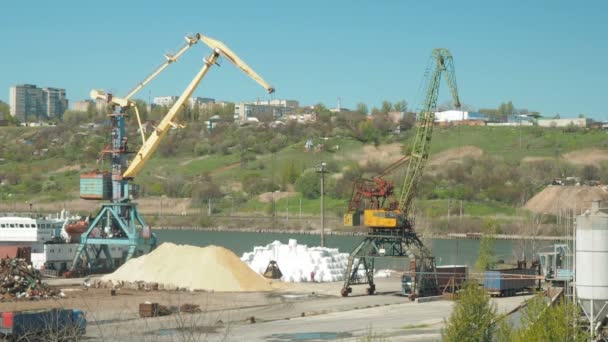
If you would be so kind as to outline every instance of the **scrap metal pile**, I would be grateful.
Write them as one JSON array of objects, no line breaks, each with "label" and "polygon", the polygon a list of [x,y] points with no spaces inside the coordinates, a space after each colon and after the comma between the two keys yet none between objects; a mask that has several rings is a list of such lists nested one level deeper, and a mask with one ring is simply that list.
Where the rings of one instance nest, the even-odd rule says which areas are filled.
[{"label": "scrap metal pile", "polygon": [[38,298],[45,298],[58,295],[57,291],[50,288],[47,284],[42,282],[42,276],[40,272],[32,267],[25,259],[17,258],[4,258],[0,260],[0,300],[4,301],[14,299],[27,298],[31,299]]}]

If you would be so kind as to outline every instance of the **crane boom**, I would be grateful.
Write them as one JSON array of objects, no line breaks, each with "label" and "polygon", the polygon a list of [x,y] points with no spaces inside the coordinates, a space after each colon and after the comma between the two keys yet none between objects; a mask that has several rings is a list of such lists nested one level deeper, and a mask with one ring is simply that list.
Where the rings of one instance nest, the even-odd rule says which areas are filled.
[{"label": "crane boom", "polygon": [[162,64],[152,73],[141,82],[133,89],[126,95],[125,100],[129,100],[146,85],[156,77],[167,67],[172,63],[178,60],[190,47],[194,45],[200,40],[201,36],[200,34],[197,34],[193,37],[186,36],[185,38],[187,43],[174,55],[165,54],[166,61]]},{"label": "crane boom", "polygon": [[410,210],[417,186],[422,176],[422,172],[425,166],[428,156],[434,121],[440,82],[442,73],[445,77],[455,105],[458,109],[461,106],[457,88],[452,55],[446,48],[438,48],[433,50],[432,55],[435,61],[435,64],[427,84],[426,94],[422,109],[418,117],[417,129],[407,170],[399,200],[399,204],[398,208],[402,215],[409,215]]},{"label": "crane boom", "polygon": [[134,178],[140,171],[143,167],[145,163],[152,155],[171,126],[175,125],[173,122],[174,118],[183,110],[185,101],[190,98],[212,65],[216,64],[219,57],[224,56],[262,86],[271,94],[275,90],[233,52],[227,46],[221,42],[205,36],[199,35],[201,40],[214,50],[205,61],[205,63],[199,72],[193,79],[159,124],[141,147],[127,169],[123,174],[123,178]]}]

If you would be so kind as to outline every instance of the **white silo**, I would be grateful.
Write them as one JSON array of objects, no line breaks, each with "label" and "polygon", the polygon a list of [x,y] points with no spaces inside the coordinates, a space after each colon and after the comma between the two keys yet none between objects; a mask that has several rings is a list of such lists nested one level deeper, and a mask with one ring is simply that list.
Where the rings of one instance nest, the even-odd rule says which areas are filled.
[{"label": "white silo", "polygon": [[592,337],[608,312],[608,210],[600,210],[600,201],[594,201],[590,210],[577,217],[576,224],[576,252],[575,275],[576,293],[579,303],[590,322]]}]

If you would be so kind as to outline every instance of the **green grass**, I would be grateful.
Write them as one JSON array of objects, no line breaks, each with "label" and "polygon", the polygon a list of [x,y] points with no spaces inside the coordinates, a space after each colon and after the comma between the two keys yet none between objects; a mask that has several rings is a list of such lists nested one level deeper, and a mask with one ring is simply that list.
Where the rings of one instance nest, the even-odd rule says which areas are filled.
[{"label": "green grass", "polygon": [[429,324],[409,324],[402,326],[401,329],[413,329],[422,328],[426,328],[432,326]]},{"label": "green grass", "polygon": [[[516,208],[501,203],[493,202],[482,202],[462,201],[463,211],[463,215],[474,217],[484,217],[500,215],[507,216],[514,216],[516,213]],[[436,200],[418,200],[417,205],[420,210],[432,218],[447,216],[448,206],[448,200],[442,199]],[[453,217],[460,215],[460,201],[452,200],[450,202],[450,213]]]},{"label": "green grass", "polygon": [[[608,148],[608,142],[606,132],[598,130],[582,131],[574,133],[565,133],[562,129],[556,128],[524,127],[476,127],[461,126],[447,128],[435,127],[431,147],[431,154],[437,153],[450,148],[469,145],[477,146],[488,154],[502,157],[509,160],[519,160],[526,156],[545,157],[554,157],[561,154],[585,148]],[[411,143],[411,136],[406,142]]]}]

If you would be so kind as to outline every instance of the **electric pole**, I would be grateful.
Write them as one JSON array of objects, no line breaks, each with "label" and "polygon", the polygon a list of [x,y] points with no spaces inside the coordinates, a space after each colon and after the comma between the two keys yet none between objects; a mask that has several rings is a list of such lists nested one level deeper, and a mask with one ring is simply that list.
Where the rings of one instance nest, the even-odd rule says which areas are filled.
[{"label": "electric pole", "polygon": [[321,177],[321,194],[320,192],[321,200],[321,247],[325,247],[324,228],[324,209],[325,211],[324,202],[324,181],[325,177],[324,176],[327,171],[325,170],[326,164],[327,163],[323,162],[317,167],[317,172],[320,173]]}]

